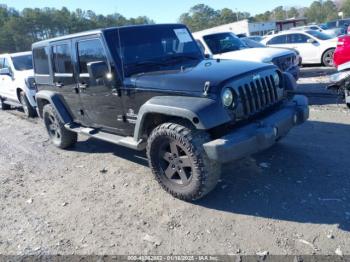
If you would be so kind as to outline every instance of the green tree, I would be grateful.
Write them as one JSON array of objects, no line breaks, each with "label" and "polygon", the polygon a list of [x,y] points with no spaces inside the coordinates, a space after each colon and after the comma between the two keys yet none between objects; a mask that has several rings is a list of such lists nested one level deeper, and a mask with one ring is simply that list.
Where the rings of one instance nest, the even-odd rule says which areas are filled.
[{"label": "green tree", "polygon": [[306,11],[305,14],[308,19],[309,22],[323,23],[324,22],[335,19],[338,17],[338,11],[336,6],[333,1],[328,0],[326,1],[314,1]]},{"label": "green tree", "polygon": [[350,15],[350,0],[344,0],[340,8],[341,12],[342,11],[344,15],[344,17],[349,17]]},{"label": "green tree", "polygon": [[60,9],[50,8],[25,8],[20,12],[12,8],[0,7],[0,53],[30,50],[32,43],[36,41],[54,37],[67,34],[98,28],[135,24],[149,24],[154,22],[147,17],[143,16],[127,19],[122,15],[117,13],[105,16],[97,14],[90,10],[77,9],[74,11],[70,11],[65,7]]},{"label": "green tree", "polygon": [[180,22],[185,24],[193,31],[199,31],[208,28],[212,27],[218,24],[219,19],[220,15],[220,12],[215,10],[212,8],[206,5],[202,4],[198,4],[198,5],[193,6],[188,13],[185,13],[180,16],[179,20]]},{"label": "green tree", "polygon": [[286,12],[283,7],[284,6],[279,6],[277,7],[272,11],[274,19],[277,20],[282,20],[286,19]]},{"label": "green tree", "polygon": [[291,7],[287,12],[288,18],[295,18],[299,17],[299,12],[297,8],[293,7]]}]

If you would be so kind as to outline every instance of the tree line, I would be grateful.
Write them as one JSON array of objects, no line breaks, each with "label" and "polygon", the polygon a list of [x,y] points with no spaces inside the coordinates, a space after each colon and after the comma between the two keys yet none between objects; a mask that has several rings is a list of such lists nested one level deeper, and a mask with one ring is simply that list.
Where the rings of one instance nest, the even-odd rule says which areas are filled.
[{"label": "tree line", "polygon": [[[52,8],[25,8],[20,11],[6,6],[0,5],[0,53],[30,50],[32,43],[41,40],[72,33],[84,31],[92,29],[135,24],[151,24],[155,22],[146,16],[141,16],[134,18],[127,18],[118,13],[107,15],[97,14],[90,10],[85,11],[81,9],[71,11],[64,7],[60,9]],[[197,31],[212,27],[245,19],[249,19],[252,22],[260,22],[303,17],[307,18],[309,23],[321,23],[339,18],[338,13],[343,12],[344,17],[350,17],[350,0],[326,0],[314,1],[309,7],[291,7],[279,6],[269,11],[253,16],[247,12],[241,12],[236,9],[224,8],[220,10],[216,10],[207,5],[201,4],[195,5],[187,12],[182,14],[178,21],[185,24],[193,31]]]},{"label": "tree line", "polygon": [[179,22],[186,24],[192,31],[198,31],[220,25],[234,22],[245,19],[249,19],[250,22],[262,22],[287,19],[292,18],[307,18],[309,23],[322,23],[340,18],[338,14],[343,11],[343,17],[350,17],[350,0],[337,0],[333,1],[329,0],[326,1],[320,0],[319,1],[315,1],[308,7],[291,7],[279,6],[269,11],[252,16],[247,12],[242,12],[226,8],[220,10],[216,10],[207,5],[201,4],[195,5],[187,12],[182,14],[179,19]]},{"label": "tree line", "polygon": [[50,8],[26,8],[20,11],[4,6],[0,6],[0,53],[25,51],[31,49],[31,44],[37,41],[62,35],[84,31],[92,29],[126,25],[141,24],[146,24],[155,23],[150,18],[143,16],[128,19],[118,13],[107,15],[96,14],[90,10],[86,11],[79,9],[70,12],[66,7],[60,9]]}]

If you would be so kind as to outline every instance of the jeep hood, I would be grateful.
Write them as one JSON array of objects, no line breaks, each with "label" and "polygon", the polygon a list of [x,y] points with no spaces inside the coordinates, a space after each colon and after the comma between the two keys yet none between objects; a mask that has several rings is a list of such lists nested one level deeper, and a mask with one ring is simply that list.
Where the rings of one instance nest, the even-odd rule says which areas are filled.
[{"label": "jeep hood", "polygon": [[206,82],[209,80],[212,92],[223,82],[241,75],[261,70],[272,66],[260,63],[235,60],[204,60],[194,66],[176,70],[166,70],[146,73],[135,75],[126,80],[130,84],[138,88],[153,89],[172,91],[200,92],[203,93],[203,89]]},{"label": "jeep hood", "polygon": [[245,49],[239,50],[225,53],[219,54],[213,56],[214,58],[229,59],[235,59],[247,61],[262,62],[269,62],[273,59],[281,56],[293,54],[294,52],[286,49],[272,48],[247,48]]}]

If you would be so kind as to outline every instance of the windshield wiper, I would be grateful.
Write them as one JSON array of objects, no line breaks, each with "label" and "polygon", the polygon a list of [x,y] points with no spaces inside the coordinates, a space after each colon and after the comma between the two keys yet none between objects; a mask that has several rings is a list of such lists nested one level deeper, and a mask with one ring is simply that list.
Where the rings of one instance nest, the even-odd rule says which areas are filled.
[{"label": "windshield wiper", "polygon": [[128,64],[127,67],[134,67],[134,68],[146,66],[162,66],[167,65],[164,62],[151,60],[144,60],[146,61],[135,62],[137,63]]},{"label": "windshield wiper", "polygon": [[163,61],[167,63],[170,62],[174,62],[186,60],[199,60],[199,57],[195,56],[187,55],[183,55],[184,54],[180,55],[175,55],[167,57],[163,60]]}]

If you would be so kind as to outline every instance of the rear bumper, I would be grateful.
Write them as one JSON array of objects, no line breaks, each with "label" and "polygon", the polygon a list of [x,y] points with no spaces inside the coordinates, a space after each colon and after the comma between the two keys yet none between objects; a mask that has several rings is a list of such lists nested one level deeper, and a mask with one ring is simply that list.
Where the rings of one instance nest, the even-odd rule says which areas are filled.
[{"label": "rear bumper", "polygon": [[302,124],[308,119],[309,115],[308,101],[306,97],[298,95],[293,97],[292,101],[287,104],[276,112],[256,122],[235,130],[229,134],[217,139],[204,144],[204,148],[209,158],[212,160],[224,163],[237,160],[266,149],[270,147],[283,137],[296,125]]}]

